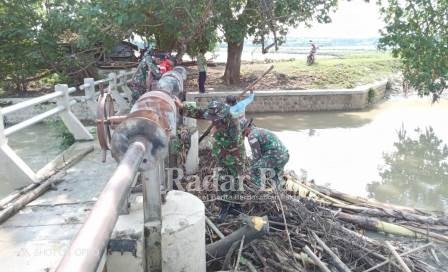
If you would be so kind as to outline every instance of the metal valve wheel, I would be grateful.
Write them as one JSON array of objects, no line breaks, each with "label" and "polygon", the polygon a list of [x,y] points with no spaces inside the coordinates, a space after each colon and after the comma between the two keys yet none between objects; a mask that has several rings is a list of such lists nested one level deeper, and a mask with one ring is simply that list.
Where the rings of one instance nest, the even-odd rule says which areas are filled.
[{"label": "metal valve wheel", "polygon": [[114,108],[112,96],[108,93],[101,92],[101,93],[98,99],[97,118],[97,133],[98,139],[100,146],[103,151],[103,163],[106,159],[106,154],[107,150],[110,150],[111,145],[111,124],[110,119],[114,114]]}]

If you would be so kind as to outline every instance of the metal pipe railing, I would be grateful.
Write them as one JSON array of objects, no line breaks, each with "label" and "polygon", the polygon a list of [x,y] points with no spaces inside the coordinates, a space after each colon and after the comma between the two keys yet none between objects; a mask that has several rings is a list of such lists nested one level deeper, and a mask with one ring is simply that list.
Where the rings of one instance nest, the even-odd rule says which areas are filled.
[{"label": "metal pipe railing", "polygon": [[[152,253],[152,257],[147,260],[146,266],[154,271],[160,270],[162,265],[161,258],[161,203],[160,186],[163,179],[163,160],[167,157],[170,137],[176,136],[177,116],[177,110],[171,96],[183,91],[183,81],[187,76],[184,68],[175,72],[175,78],[169,77],[164,77],[160,80],[156,90],[147,93],[138,99],[129,113],[114,130],[111,142],[111,154],[120,164],[102,192],[90,215],[77,235],[57,268],[56,272],[94,272],[97,268],[114,228],[121,207],[137,171],[141,171],[144,194],[144,221],[145,227],[151,235],[144,235],[145,250]],[[108,75],[114,80],[110,82],[116,87],[116,75]],[[89,79],[87,83],[91,94],[93,81]],[[110,122],[111,118],[102,122]],[[100,107],[100,111],[105,109]],[[102,137],[99,132],[98,137]]]},{"label": "metal pipe railing", "polygon": [[99,197],[88,218],[73,241],[56,270],[58,272],[83,272],[96,271],[118,218],[120,207],[123,203],[126,197],[127,190],[131,185],[133,181],[146,151],[146,142],[142,139],[132,143]]}]

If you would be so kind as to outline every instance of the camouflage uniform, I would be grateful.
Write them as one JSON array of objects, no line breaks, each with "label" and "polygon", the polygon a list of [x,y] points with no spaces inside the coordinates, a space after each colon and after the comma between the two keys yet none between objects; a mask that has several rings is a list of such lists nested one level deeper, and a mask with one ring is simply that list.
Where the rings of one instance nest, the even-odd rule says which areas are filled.
[{"label": "camouflage uniform", "polygon": [[230,114],[229,106],[221,102],[215,101],[211,101],[207,109],[200,108],[193,104],[184,102],[184,107],[182,113],[184,116],[197,119],[211,120],[216,130],[213,136],[214,138],[214,143],[212,149],[212,155],[218,160],[218,167],[224,168],[219,172],[219,176],[230,175],[236,178],[243,173],[244,169],[245,152],[244,145],[244,139],[241,132],[239,122]]},{"label": "camouflage uniform", "polygon": [[252,168],[251,170],[254,181],[259,185],[261,181],[260,172],[261,168],[270,168],[274,170],[276,175],[273,179],[279,182],[278,175],[282,173],[285,166],[289,159],[289,154],[287,149],[278,138],[275,134],[265,129],[251,126],[249,135],[248,136],[248,140],[252,150],[253,158]]},{"label": "camouflage uniform", "polygon": [[152,82],[148,80],[148,75],[150,75],[151,79],[159,80],[162,74],[161,74],[159,69],[156,64],[153,63],[150,53],[145,53],[144,57],[139,64],[136,72],[132,79],[132,81],[129,85],[132,92],[132,99],[131,103],[133,104],[137,101],[140,96],[149,90],[151,86],[148,86],[148,83]]}]

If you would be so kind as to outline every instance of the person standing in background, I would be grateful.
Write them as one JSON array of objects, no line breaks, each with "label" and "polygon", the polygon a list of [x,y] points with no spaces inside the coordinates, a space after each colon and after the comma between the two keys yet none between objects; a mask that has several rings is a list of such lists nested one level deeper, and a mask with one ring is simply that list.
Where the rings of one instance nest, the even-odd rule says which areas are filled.
[{"label": "person standing in background", "polygon": [[199,87],[199,93],[205,93],[205,85],[206,77],[207,63],[204,55],[205,55],[206,50],[205,49],[201,49],[197,57],[197,61],[199,73],[198,83]]}]

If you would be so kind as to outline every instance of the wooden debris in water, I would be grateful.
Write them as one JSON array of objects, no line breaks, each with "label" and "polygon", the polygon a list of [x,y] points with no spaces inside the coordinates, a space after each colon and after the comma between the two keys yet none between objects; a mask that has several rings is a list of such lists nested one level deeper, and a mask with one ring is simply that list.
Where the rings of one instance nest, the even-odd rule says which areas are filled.
[{"label": "wooden debris in water", "polygon": [[[354,197],[308,183],[299,181],[291,175],[286,175],[284,190],[259,190],[247,180],[244,186],[242,209],[240,216],[229,215],[222,223],[217,220],[219,206],[214,197],[203,198],[208,192],[200,191],[194,192],[205,201],[208,218],[212,221],[206,240],[217,242],[216,228],[227,237],[242,226],[241,216],[266,216],[269,222],[269,233],[251,242],[245,241],[241,249],[241,240],[227,256],[226,267],[233,263],[233,267],[243,271],[351,271],[355,272],[386,271],[398,272],[404,270],[403,262],[410,271],[423,272],[444,271],[442,264],[438,265],[429,249],[435,243],[445,248],[448,244],[446,229],[446,218],[434,215],[425,211],[382,203],[368,199]],[[200,154],[208,159],[200,161],[201,177],[212,174],[216,162],[210,159],[210,150],[202,150]],[[218,271],[223,268],[224,258],[215,258],[207,263],[208,271]],[[365,230],[384,233],[390,235],[375,239],[365,236]],[[391,258],[393,253],[384,240],[394,241],[394,250],[397,256]],[[417,240],[422,242],[423,246],[416,244]],[[398,240],[401,235],[408,238]],[[240,246],[241,252],[236,249]]]}]

